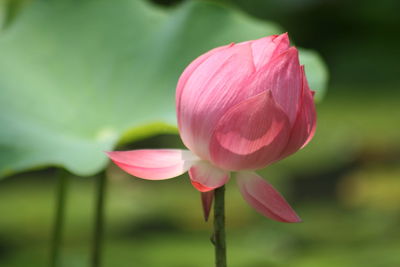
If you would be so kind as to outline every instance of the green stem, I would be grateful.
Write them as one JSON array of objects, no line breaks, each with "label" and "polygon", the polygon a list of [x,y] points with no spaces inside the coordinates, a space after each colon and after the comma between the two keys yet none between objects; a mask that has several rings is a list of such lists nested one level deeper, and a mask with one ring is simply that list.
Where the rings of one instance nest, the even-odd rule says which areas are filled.
[{"label": "green stem", "polygon": [[103,174],[97,177],[96,186],[96,204],[95,211],[94,232],[92,248],[92,252],[91,267],[101,267],[101,258],[103,242],[104,222],[104,210],[106,187],[107,183],[106,178],[106,174]]},{"label": "green stem", "polygon": [[56,202],[56,206],[52,236],[50,255],[50,267],[56,267],[60,265],[60,251],[62,240],[62,235],[64,224],[65,213],[66,195],[68,187],[68,178],[66,172],[60,168],[57,175],[57,183]]},{"label": "green stem", "polygon": [[214,230],[213,241],[215,248],[215,261],[216,267],[227,267],[226,256],[225,230],[225,213],[224,200],[225,186],[223,186],[215,189],[214,194],[215,199],[214,206]]}]

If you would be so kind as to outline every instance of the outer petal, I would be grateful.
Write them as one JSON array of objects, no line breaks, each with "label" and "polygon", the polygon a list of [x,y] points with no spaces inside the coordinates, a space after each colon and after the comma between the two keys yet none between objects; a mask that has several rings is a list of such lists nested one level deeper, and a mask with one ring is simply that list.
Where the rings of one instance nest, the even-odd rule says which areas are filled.
[{"label": "outer petal", "polygon": [[279,35],[274,35],[263,38],[257,40],[251,41],[251,45],[253,54],[253,60],[257,70],[258,70],[265,66],[273,57],[282,53],[289,48],[289,41],[287,33]]},{"label": "outer petal", "polygon": [[220,169],[213,166],[209,163],[204,161],[200,161],[194,165],[189,169],[189,173],[192,184],[197,189],[201,192],[206,192],[222,186],[229,181],[229,173],[226,171]]},{"label": "outer petal", "polygon": [[253,63],[250,44],[243,45],[233,45],[227,49],[221,50],[214,53],[195,69],[187,79],[184,86],[180,93],[180,100],[177,104],[177,111],[178,121],[181,137],[186,146],[192,151],[204,159],[209,159],[208,148],[209,139],[213,129],[220,118],[231,106],[236,104],[247,97],[245,90],[249,76],[255,71]]},{"label": "outer petal", "polygon": [[302,74],[299,61],[297,48],[291,47],[285,52],[276,57],[267,64],[257,75],[253,80],[252,89],[255,92],[261,92],[265,90],[271,90],[275,100],[282,108],[288,117],[291,125],[293,125],[297,115],[299,101],[302,89]]},{"label": "outer petal", "polygon": [[203,192],[202,191],[201,196],[203,211],[205,221],[208,221],[209,216],[213,200],[214,196],[214,191],[212,190],[213,191]]},{"label": "outer petal", "polygon": [[227,170],[233,170],[256,169],[264,167],[278,159],[281,152],[285,147],[287,143],[289,135],[290,127],[287,116],[275,102],[270,91],[267,91],[249,99],[233,107],[222,117],[214,131],[209,146],[211,157],[213,164]]},{"label": "outer petal", "polygon": [[[316,121],[317,117],[314,99],[315,91],[311,91],[308,84],[304,69],[304,66],[302,66],[303,78],[303,88],[301,108],[296,123],[300,123],[300,121],[303,121],[303,125],[306,125],[305,130],[307,137],[305,142],[301,145],[301,149],[308,144],[314,136],[316,128]],[[292,131],[296,130],[294,128]]]},{"label": "outer petal", "polygon": [[177,110],[180,105],[180,101],[182,92],[187,81],[190,77],[193,72],[206,60],[211,56],[219,51],[221,51],[230,47],[232,45],[225,45],[227,46],[218,47],[209,51],[204,54],[203,54],[190,63],[185,69],[181,75],[178,82],[176,90],[176,102]]},{"label": "outer petal", "polygon": [[302,67],[303,73],[303,87],[301,100],[300,105],[296,121],[291,131],[290,137],[287,146],[283,152],[281,158],[287,157],[303,147],[311,140],[314,135],[316,126],[316,114],[312,91],[309,88],[306,77],[304,71],[304,67]]},{"label": "outer petal", "polygon": [[237,181],[241,192],[244,199],[255,209],[260,213],[265,216],[277,221],[290,223],[299,222],[302,220],[299,217],[282,196],[279,192],[274,189],[270,184],[256,174],[248,172],[239,172],[237,176]]},{"label": "outer petal", "polygon": [[107,154],[111,160],[123,170],[130,174],[140,178],[152,180],[159,180],[172,178],[180,175],[186,172],[193,164],[199,160],[199,159],[188,150],[170,149],[165,149],[155,150],[150,149],[146,150],[118,151],[107,152]]}]

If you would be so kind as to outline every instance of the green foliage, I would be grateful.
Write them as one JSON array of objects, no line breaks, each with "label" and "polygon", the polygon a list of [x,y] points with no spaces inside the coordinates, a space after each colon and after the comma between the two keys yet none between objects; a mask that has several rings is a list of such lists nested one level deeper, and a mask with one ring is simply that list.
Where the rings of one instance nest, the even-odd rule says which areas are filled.
[{"label": "green foliage", "polygon": [[310,88],[315,91],[315,101],[321,101],[327,88],[328,76],[328,71],[325,64],[322,59],[317,52],[310,50],[304,49],[300,49],[300,58],[301,64],[305,65],[305,70]]},{"label": "green foliage", "polygon": [[[399,212],[399,182],[400,168],[397,164],[388,174],[384,166],[366,167],[362,172],[373,172],[365,185],[359,171],[351,175],[360,182],[355,184],[355,195],[338,193],[339,197],[333,201],[313,197],[307,201],[288,199],[305,222],[298,224],[283,224],[265,219],[245,203],[234,182],[228,183],[226,193],[226,213],[228,240],[228,265],[239,267],[277,266],[310,267],[344,266],[348,267],[371,266],[399,266],[400,234],[398,230]],[[209,240],[212,229],[212,220],[206,224],[203,220],[199,194],[192,186],[186,175],[181,178],[155,182],[132,178],[115,167],[109,171],[111,181],[108,189],[106,242],[103,267],[147,266],[151,267],[202,266],[213,266],[213,247]],[[0,266],[25,267],[47,266],[48,260],[48,243],[54,208],[54,181],[52,172],[31,172],[14,179],[5,180],[0,188],[0,210],[4,216],[0,221],[0,244],[2,255]],[[83,179],[71,176],[63,243],[62,266],[87,266],[90,258],[89,243],[92,239],[93,207],[93,194],[94,179]],[[389,188],[383,196],[382,186]],[[274,183],[280,190],[286,186]],[[289,192],[283,192],[285,196],[290,198]]]},{"label": "green foliage", "polygon": [[30,3],[30,2],[34,0],[0,0],[0,30],[1,30],[11,23],[15,17],[23,7]]},{"label": "green foliage", "polygon": [[[102,151],[112,149],[122,139],[126,142],[163,132],[173,132],[175,123],[174,92],[179,75],[188,63],[202,53],[216,46],[282,32],[276,25],[252,19],[236,11],[217,5],[200,1],[188,1],[173,9],[165,10],[144,1],[134,0],[120,0],[117,4],[112,1],[70,1],[37,1],[25,6],[13,22],[0,34],[0,177],[24,170],[51,165],[61,166],[78,175],[91,175],[103,169],[107,161]],[[317,83],[324,83],[323,79],[314,76],[313,67],[308,72],[313,89],[324,89]],[[318,70],[318,57],[306,62]]]}]

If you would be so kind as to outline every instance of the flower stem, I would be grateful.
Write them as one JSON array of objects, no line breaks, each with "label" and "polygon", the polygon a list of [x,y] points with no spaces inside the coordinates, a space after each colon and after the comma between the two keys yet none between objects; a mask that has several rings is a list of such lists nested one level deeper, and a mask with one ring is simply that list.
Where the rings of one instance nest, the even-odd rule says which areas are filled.
[{"label": "flower stem", "polygon": [[66,173],[64,170],[60,169],[57,174],[57,183],[56,202],[54,222],[51,245],[50,250],[50,267],[56,267],[60,265],[60,251],[62,240],[62,235],[64,224],[65,213],[66,195],[68,187],[68,178]]},{"label": "flower stem", "polygon": [[94,231],[92,247],[92,252],[91,267],[101,267],[101,258],[103,242],[104,224],[104,215],[105,197],[107,181],[106,180],[106,175],[105,173],[96,178],[96,201],[94,227]]},{"label": "flower stem", "polygon": [[227,267],[226,258],[226,254],[225,231],[225,211],[224,202],[225,186],[223,186],[216,189],[215,188],[214,195],[215,200],[214,205],[214,226],[213,243],[215,247],[215,261],[216,267]]}]

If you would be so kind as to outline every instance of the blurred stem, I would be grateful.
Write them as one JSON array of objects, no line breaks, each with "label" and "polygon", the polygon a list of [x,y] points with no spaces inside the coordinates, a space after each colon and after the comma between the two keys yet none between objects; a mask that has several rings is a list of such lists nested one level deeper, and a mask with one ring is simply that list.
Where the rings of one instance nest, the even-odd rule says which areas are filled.
[{"label": "blurred stem", "polygon": [[215,261],[216,267],[227,267],[226,258],[226,254],[225,231],[225,207],[224,203],[225,185],[214,190],[214,196],[215,200],[214,205],[214,228],[213,243],[215,247]]},{"label": "blurred stem", "polygon": [[97,177],[96,178],[96,200],[94,228],[94,233],[92,247],[92,252],[91,267],[101,267],[101,259],[103,243],[104,227],[104,217],[106,187],[107,183],[106,178],[106,174],[104,173]]},{"label": "blurred stem", "polygon": [[57,183],[56,202],[54,222],[52,237],[51,245],[50,258],[50,267],[56,267],[60,265],[60,251],[62,240],[62,235],[64,224],[65,213],[66,195],[68,187],[68,179],[67,174],[64,170],[60,169],[57,174]]}]

